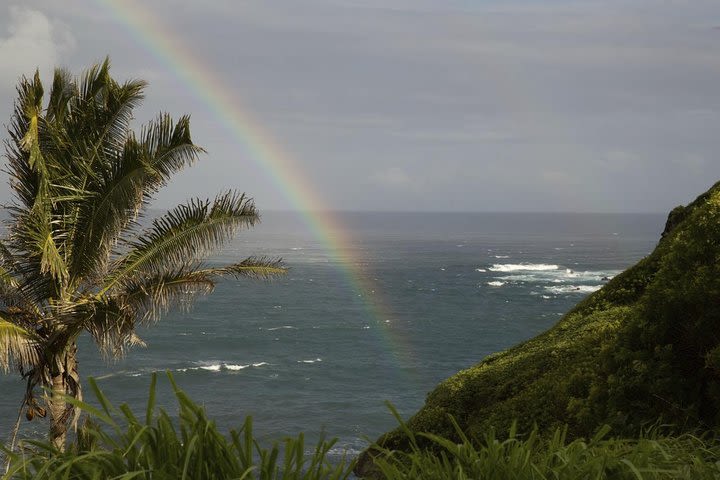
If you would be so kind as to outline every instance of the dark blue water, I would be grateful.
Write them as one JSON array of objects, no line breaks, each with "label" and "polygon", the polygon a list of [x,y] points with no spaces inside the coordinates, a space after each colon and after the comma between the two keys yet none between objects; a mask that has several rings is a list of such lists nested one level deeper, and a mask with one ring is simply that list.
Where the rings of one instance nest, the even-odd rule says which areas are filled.
[{"label": "dark blue water", "polygon": [[[283,257],[290,268],[288,275],[271,282],[227,280],[209,296],[200,298],[190,312],[172,311],[158,324],[139,333],[149,345],[108,366],[88,339],[81,341],[81,374],[95,376],[108,396],[117,403],[126,402],[140,412],[144,403],[151,372],[171,371],[179,385],[225,428],[239,427],[246,415],[252,415],[259,435],[268,440],[303,431],[315,438],[323,432],[340,438],[338,450],[360,451],[366,444],[363,437],[374,438],[395,425],[383,402],[390,401],[406,416],[421,407],[426,394],[443,379],[493,353],[544,331],[583,297],[653,250],[664,224],[665,215],[427,213],[345,213],[338,216],[350,239],[345,258],[336,259],[294,213],[270,213],[256,230],[241,233],[213,262],[231,261],[253,254]],[[5,439],[14,421],[24,385],[14,376],[0,376],[0,438]],[[160,400],[171,412],[175,409],[166,380],[161,382]],[[23,421],[23,433],[46,432],[46,424]],[[347,273],[350,268],[368,289],[359,292]]]}]

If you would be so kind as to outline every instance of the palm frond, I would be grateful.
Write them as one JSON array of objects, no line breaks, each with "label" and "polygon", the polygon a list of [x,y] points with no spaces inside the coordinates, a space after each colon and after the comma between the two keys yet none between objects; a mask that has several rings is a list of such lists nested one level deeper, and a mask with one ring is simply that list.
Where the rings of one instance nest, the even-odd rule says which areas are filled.
[{"label": "palm frond", "polygon": [[6,155],[8,162],[8,166],[4,171],[9,175],[9,181],[16,205],[20,206],[25,209],[31,208],[35,201],[36,194],[39,190],[39,175],[29,165],[29,154],[20,147],[20,140],[24,134],[23,125],[25,123],[24,118],[18,117],[16,113],[13,117],[12,123],[8,130],[10,138],[4,142]]},{"label": "palm frond", "polygon": [[32,336],[28,331],[0,316],[0,369],[7,371],[14,364],[24,367],[35,365],[39,359],[37,345]]},{"label": "palm frond", "polygon": [[212,275],[202,271],[183,268],[176,270],[147,276],[128,283],[123,290],[117,297],[122,299],[124,304],[132,307],[137,316],[137,320],[141,322],[148,322],[155,321],[173,305],[178,305],[182,308],[187,308],[194,297],[211,293],[215,286],[215,280]]},{"label": "palm frond", "polygon": [[[15,198],[15,203],[10,209],[10,233],[8,245],[17,255],[25,259],[22,269],[17,269],[26,282],[61,284],[67,277],[63,239],[65,232],[58,228],[59,223],[57,219],[62,217],[62,212],[58,211],[59,199],[54,196],[55,184],[62,184],[64,166],[46,155],[53,150],[50,132],[43,113],[43,88],[37,71],[32,80],[24,78],[20,81],[14,115],[9,129],[10,139],[6,144],[8,153],[10,182]],[[43,278],[40,282],[34,281]]]},{"label": "palm frond", "polygon": [[94,101],[96,97],[102,94],[102,90],[106,87],[110,78],[109,72],[110,64],[109,57],[106,57],[102,63],[93,65],[83,73],[82,77],[79,84],[79,94],[78,101],[85,103],[89,103]]},{"label": "palm frond", "polygon": [[279,258],[257,257],[249,257],[241,262],[221,267],[205,269],[197,272],[211,277],[230,276],[237,278],[244,277],[258,279],[267,279],[286,274],[287,270],[283,265],[283,261]]},{"label": "palm frond", "polygon": [[95,195],[91,202],[85,202],[77,223],[73,249],[72,274],[78,278],[104,269],[112,246],[121,234],[136,217],[145,202],[175,173],[195,161],[202,149],[192,144],[189,133],[189,117],[183,117],[176,123],[166,114],[148,126],[141,143],[131,136],[123,147],[123,151],[113,162],[103,183],[95,188]]},{"label": "palm frond", "polygon": [[12,273],[18,284],[18,288],[24,293],[28,302],[38,304],[44,303],[50,298],[60,291],[67,277],[64,248],[64,233],[57,228],[58,220],[48,213],[46,208],[40,208],[40,204],[29,210],[19,207],[7,207],[13,220],[9,227],[10,231],[6,243],[6,247],[11,250],[16,261],[12,266]]},{"label": "palm frond", "polygon": [[45,237],[41,239],[39,247],[42,253],[40,265],[41,273],[48,273],[54,278],[62,279],[69,275],[65,261],[58,248],[55,238],[53,238],[53,232],[49,231]]},{"label": "palm frond", "polygon": [[148,274],[159,273],[187,265],[194,260],[201,258],[211,251],[223,245],[237,229],[246,226],[252,226],[260,219],[252,201],[243,194],[230,191],[216,197],[214,201],[196,199],[175,208],[153,222],[153,226],[130,245],[130,250],[119,260],[110,273],[106,282],[100,293],[104,294],[114,286]]},{"label": "palm frond", "polygon": [[27,260],[26,265],[33,265],[38,268],[37,275],[49,274],[54,280],[61,281],[67,277],[68,271],[64,256],[62,252],[63,246],[63,232],[56,228],[59,220],[53,218],[46,208],[38,207],[16,218],[11,240],[15,249],[23,253]]},{"label": "palm frond", "polygon": [[19,89],[20,97],[20,103],[23,109],[23,113],[28,123],[28,127],[20,141],[20,147],[25,151],[29,153],[28,161],[30,168],[42,174],[46,169],[43,156],[41,152],[40,145],[39,125],[41,120],[42,111],[43,87],[39,77],[39,72],[37,69],[32,81],[24,78]]},{"label": "palm frond", "polygon": [[31,311],[36,314],[40,314],[33,301],[27,297],[21,286],[18,276],[18,269],[19,265],[16,259],[7,247],[4,242],[0,241],[0,306],[20,308]]},{"label": "palm frond", "polygon": [[14,273],[16,266],[16,262],[14,257],[4,241],[0,240],[0,284],[7,285],[14,287],[17,287],[17,282],[14,277]]},{"label": "palm frond", "polygon": [[10,288],[17,288],[18,284],[16,280],[13,276],[12,272],[2,265],[0,265],[0,293],[5,289]]},{"label": "palm frond", "polygon": [[10,138],[5,142],[11,188],[16,197],[25,208],[32,208],[41,184],[40,167],[44,166],[43,162],[38,162],[39,134],[39,115],[41,111],[42,87],[36,71],[36,76],[31,80],[23,76],[17,87],[17,98],[14,103],[14,110],[8,130]]},{"label": "palm frond", "polygon": [[102,161],[108,162],[114,160],[113,156],[122,151],[124,145],[129,135],[129,127],[133,117],[133,110],[138,107],[144,98],[143,93],[146,83],[138,80],[128,81],[121,85],[117,84],[114,80],[108,78],[109,84],[105,86],[105,91],[103,97],[87,114],[92,116],[92,121],[95,126],[93,134],[86,143],[84,159],[88,164],[89,173],[94,171],[93,166],[95,162]]},{"label": "palm frond", "polygon": [[135,305],[136,312],[141,313],[137,318],[142,321],[154,320],[174,304],[187,304],[194,296],[210,293],[214,288],[217,281],[222,277],[231,276],[236,278],[245,277],[266,279],[286,273],[281,259],[273,259],[262,257],[250,257],[238,263],[219,267],[198,268],[186,266],[175,270],[146,276],[142,278],[127,283],[122,291],[117,294],[127,304]]},{"label": "palm frond", "polygon": [[157,188],[162,185],[175,173],[192,164],[204,150],[193,144],[190,133],[190,117],[186,115],[180,117],[175,124],[169,114],[161,114],[156,120],[143,128],[140,137],[145,150],[146,161],[156,175],[153,187]]},{"label": "palm frond", "polygon": [[[105,358],[123,356],[128,346],[143,344],[134,331],[137,323],[150,323],[155,321],[172,306],[189,307],[191,300],[197,296],[209,293],[213,290],[215,283],[209,275],[191,270],[180,269],[175,271],[152,275],[125,284],[122,290],[110,296],[106,296],[93,301],[82,317],[83,328],[88,331]],[[71,322],[76,322],[79,316],[68,317]]]},{"label": "palm frond", "polygon": [[73,113],[69,109],[69,104],[75,95],[77,90],[77,86],[68,70],[58,68],[54,70],[53,82],[50,93],[46,117],[51,122],[61,121]]},{"label": "palm frond", "polygon": [[81,320],[81,324],[75,323],[75,327],[81,327],[88,331],[105,359],[122,356],[128,346],[140,344],[139,338],[135,333],[136,313],[132,306],[125,304],[118,298],[105,298],[87,305],[83,315],[69,318],[74,322]]},{"label": "palm frond", "polygon": [[252,257],[236,264],[213,268],[198,268],[186,267],[166,272],[149,275],[126,282],[121,290],[116,291],[113,295],[104,297],[93,302],[91,313],[84,315],[84,328],[89,332],[103,354],[106,358],[119,356],[124,354],[128,346],[143,345],[135,333],[135,326],[139,323],[151,323],[156,321],[173,306],[188,308],[195,297],[211,293],[218,279],[225,276],[263,278],[267,278],[285,273],[280,259],[273,259]]}]

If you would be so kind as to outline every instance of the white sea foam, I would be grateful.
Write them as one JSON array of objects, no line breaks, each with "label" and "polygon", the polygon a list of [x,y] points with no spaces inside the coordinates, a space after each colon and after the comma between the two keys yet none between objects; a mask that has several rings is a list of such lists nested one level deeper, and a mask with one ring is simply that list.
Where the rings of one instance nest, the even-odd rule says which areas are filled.
[{"label": "white sea foam", "polygon": [[501,287],[506,284],[506,282],[498,281],[491,281],[486,283],[489,286],[497,287]]},{"label": "white sea foam", "polygon": [[178,368],[174,371],[181,372],[196,371],[203,370],[213,372],[219,372],[223,370],[232,371],[239,371],[251,367],[259,367],[269,365],[269,363],[265,362],[255,362],[257,363],[246,364],[242,364],[220,363],[205,365],[201,365],[194,367],[190,367]]},{"label": "white sea foam", "polygon": [[318,362],[322,362],[322,360],[321,358],[317,358],[313,360],[298,360],[297,363],[303,363],[310,364]]},{"label": "white sea foam", "polygon": [[490,271],[499,272],[533,271],[552,271],[560,269],[558,265],[550,264],[530,264],[495,264],[489,268]]},{"label": "white sea foam", "polygon": [[476,268],[475,271],[483,273],[488,271],[487,270],[482,268]]},{"label": "white sea foam", "polygon": [[570,270],[568,269],[564,275],[565,278],[569,278],[578,279],[578,281],[589,282],[607,281],[616,275],[620,273],[620,271],[582,271],[582,272]]},{"label": "white sea foam", "polygon": [[267,331],[274,331],[284,329],[297,329],[297,327],[288,325],[285,325],[283,326],[268,328]]},{"label": "white sea foam", "polygon": [[[504,266],[505,270],[497,269],[490,269],[498,272],[511,273],[510,275],[499,276],[494,278],[502,281],[519,282],[553,283],[557,284],[578,283],[594,283],[608,280],[620,272],[616,271],[575,271],[571,269],[549,269],[542,270],[538,268],[533,270],[528,269],[527,271],[509,269]],[[548,267],[554,267],[554,265],[545,265]]]},{"label": "white sea foam", "polygon": [[506,259],[511,257],[508,255],[495,255],[494,258],[499,259]]},{"label": "white sea foam", "polygon": [[603,285],[565,285],[561,286],[548,286],[544,288],[551,292],[556,294],[575,293],[591,293],[601,289]]},{"label": "white sea foam", "polygon": [[499,280],[506,281],[520,282],[533,281],[538,280],[538,276],[531,274],[518,274],[516,275],[510,275],[498,277],[494,277]]},{"label": "white sea foam", "polygon": [[238,371],[249,367],[251,365],[239,365],[229,364],[225,364],[224,366],[227,370],[234,371]]}]

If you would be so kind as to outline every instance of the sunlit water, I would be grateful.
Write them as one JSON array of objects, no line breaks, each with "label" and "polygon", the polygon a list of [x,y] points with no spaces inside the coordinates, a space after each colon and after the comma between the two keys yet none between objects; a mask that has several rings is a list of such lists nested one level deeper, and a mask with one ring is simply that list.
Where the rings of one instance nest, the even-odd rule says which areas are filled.
[{"label": "sunlit water", "polygon": [[[80,373],[98,378],[100,386],[115,403],[127,402],[139,412],[144,404],[151,372],[171,371],[179,385],[225,429],[241,426],[245,415],[252,415],[261,439],[276,439],[303,431],[315,438],[322,433],[339,438],[337,451],[355,453],[366,445],[365,437],[374,438],[395,424],[383,402],[390,401],[406,416],[422,406],[426,394],[441,380],[495,352],[533,336],[553,325],[563,313],[610,278],[649,253],[657,242],[664,223],[664,215],[401,213],[340,213],[349,241],[344,259],[338,260],[295,214],[269,212],[256,230],[242,233],[214,262],[230,261],[254,254],[283,257],[291,271],[273,282],[224,280],[211,295],[200,299],[188,314],[173,310],[160,323],[139,333],[149,345],[110,365],[104,364],[87,338],[81,340]],[[16,376],[0,376],[0,438],[5,440],[16,417],[24,386]],[[160,381],[160,402],[171,412],[176,411],[167,381]],[[23,421],[23,435],[46,431],[46,424]],[[358,281],[368,289],[357,290]]]}]

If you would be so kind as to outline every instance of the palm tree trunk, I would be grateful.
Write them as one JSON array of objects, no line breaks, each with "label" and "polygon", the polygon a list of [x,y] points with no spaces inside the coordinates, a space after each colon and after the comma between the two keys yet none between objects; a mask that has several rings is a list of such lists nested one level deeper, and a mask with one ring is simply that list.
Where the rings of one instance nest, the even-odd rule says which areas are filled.
[{"label": "palm tree trunk", "polygon": [[82,400],[77,365],[77,343],[72,342],[63,353],[57,356],[54,363],[54,370],[51,375],[51,396],[48,401],[51,422],[49,435],[52,445],[60,451],[65,451],[67,431],[75,409],[65,401],[65,395]]},{"label": "palm tree trunk", "polygon": [[54,447],[60,451],[64,451],[65,447],[67,427],[67,419],[65,414],[66,408],[66,403],[63,396],[67,393],[66,385],[64,379],[64,372],[60,371],[56,375],[52,375],[51,396],[49,403],[50,418],[51,422],[50,429],[50,440]]}]

